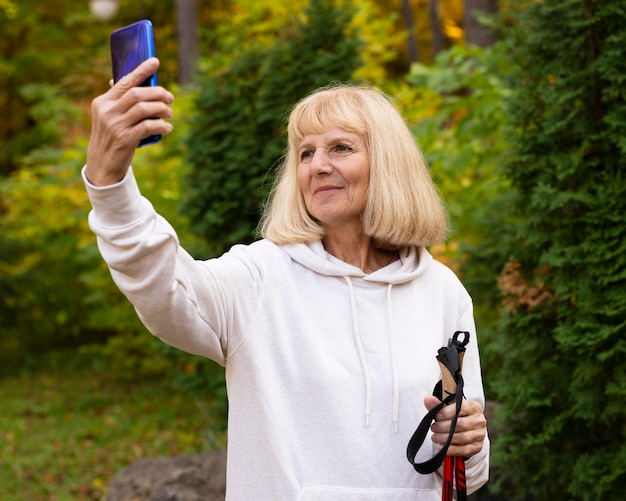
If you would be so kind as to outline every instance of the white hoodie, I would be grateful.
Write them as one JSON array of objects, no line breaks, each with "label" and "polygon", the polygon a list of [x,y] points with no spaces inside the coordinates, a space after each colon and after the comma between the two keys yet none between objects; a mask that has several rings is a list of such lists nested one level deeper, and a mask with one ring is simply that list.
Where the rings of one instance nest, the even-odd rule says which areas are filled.
[{"label": "white hoodie", "polygon": [[[391,501],[440,500],[440,474],[419,475],[405,457],[408,442],[425,411],[423,400],[441,377],[435,356],[457,329],[471,332],[464,363],[465,396],[484,402],[471,299],[451,270],[434,260],[425,249],[407,248],[401,252],[400,259],[369,275],[325,252],[321,242],[279,246],[263,240],[248,246],[238,245],[219,258],[198,262],[180,247],[175,232],[140,193],[131,170],[122,182],[101,189],[93,186],[84,178],[93,208],[89,218],[91,229],[97,234],[99,247],[117,285],[132,302],[145,326],[156,336],[185,351],[208,357],[225,366],[229,401],[227,499],[233,501],[267,500],[272,501]],[[486,438],[483,450],[465,463],[469,494],[488,481],[489,442]],[[429,438],[418,454],[417,461],[424,461],[437,452]]]}]

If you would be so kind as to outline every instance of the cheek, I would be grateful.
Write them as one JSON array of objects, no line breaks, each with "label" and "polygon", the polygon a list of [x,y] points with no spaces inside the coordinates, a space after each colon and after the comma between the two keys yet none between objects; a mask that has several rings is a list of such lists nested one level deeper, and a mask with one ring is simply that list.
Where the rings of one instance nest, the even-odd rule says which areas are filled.
[{"label": "cheek", "polygon": [[310,212],[310,197],[308,189],[308,176],[303,175],[299,168],[297,175],[296,181],[300,197],[304,203],[306,210]]},{"label": "cheek", "polygon": [[303,195],[306,201],[308,192],[309,182],[309,177],[305,169],[301,167],[298,167],[296,181],[298,187],[300,191]]},{"label": "cheek", "polygon": [[369,173],[365,174],[358,180],[357,184],[360,198],[366,199],[368,195],[369,187]]}]

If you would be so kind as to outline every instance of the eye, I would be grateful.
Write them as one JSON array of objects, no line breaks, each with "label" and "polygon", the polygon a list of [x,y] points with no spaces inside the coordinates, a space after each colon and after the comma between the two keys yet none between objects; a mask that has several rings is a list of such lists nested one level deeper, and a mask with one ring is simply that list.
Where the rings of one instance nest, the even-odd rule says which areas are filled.
[{"label": "eye", "polygon": [[345,154],[351,153],[353,150],[352,148],[344,144],[339,143],[332,149],[332,153],[333,152],[340,155]]},{"label": "eye", "polygon": [[307,149],[300,152],[300,154],[299,158],[301,159],[299,160],[305,162],[303,161],[309,160],[313,157],[314,153],[315,152],[311,149]]}]

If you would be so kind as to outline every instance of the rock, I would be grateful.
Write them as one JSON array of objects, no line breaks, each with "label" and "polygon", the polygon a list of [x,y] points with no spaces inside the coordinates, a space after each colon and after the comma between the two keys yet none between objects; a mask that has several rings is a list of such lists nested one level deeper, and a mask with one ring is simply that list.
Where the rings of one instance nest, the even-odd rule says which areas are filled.
[{"label": "rock", "polygon": [[222,451],[213,451],[207,453],[190,456],[180,456],[169,458],[157,458],[141,459],[124,469],[115,477],[107,495],[106,501],[224,501],[225,497],[226,475],[226,453]]}]

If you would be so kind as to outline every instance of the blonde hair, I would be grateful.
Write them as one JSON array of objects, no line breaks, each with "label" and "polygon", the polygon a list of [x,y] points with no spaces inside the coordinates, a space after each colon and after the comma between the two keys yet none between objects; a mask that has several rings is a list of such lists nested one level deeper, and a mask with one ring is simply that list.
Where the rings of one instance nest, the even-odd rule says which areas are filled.
[{"label": "blonde hair", "polygon": [[323,237],[323,229],[309,214],[297,183],[298,153],[299,145],[306,135],[319,134],[334,127],[360,135],[366,143],[370,165],[370,178],[366,205],[362,218],[362,230],[381,248],[396,249],[408,246],[427,246],[443,242],[447,234],[447,215],[444,205],[434,184],[420,149],[404,120],[385,94],[372,87],[341,85],[332,85],[317,90],[297,103],[290,113],[288,124],[288,145],[259,225],[262,236],[278,245],[313,241]]}]

